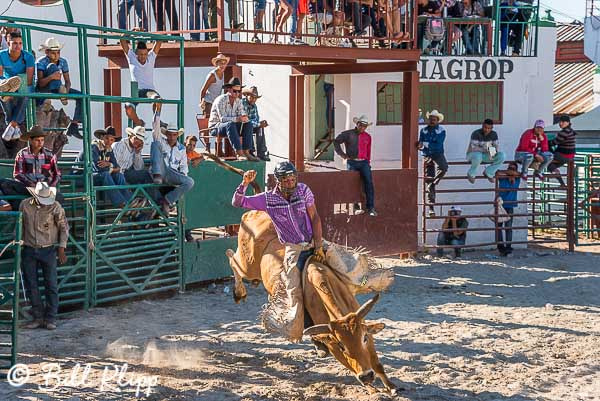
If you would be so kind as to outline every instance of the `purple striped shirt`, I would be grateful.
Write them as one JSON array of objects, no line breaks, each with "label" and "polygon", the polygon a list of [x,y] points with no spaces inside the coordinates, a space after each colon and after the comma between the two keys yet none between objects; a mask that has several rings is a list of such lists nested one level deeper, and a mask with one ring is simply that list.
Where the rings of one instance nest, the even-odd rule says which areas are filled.
[{"label": "purple striped shirt", "polygon": [[296,244],[311,241],[313,234],[311,221],[307,211],[307,207],[314,205],[314,195],[308,186],[299,182],[295,192],[288,201],[275,189],[252,196],[246,196],[245,193],[247,188],[242,182],[237,188],[233,196],[232,203],[233,207],[242,207],[248,209],[266,211],[270,216],[281,243],[291,243]]}]

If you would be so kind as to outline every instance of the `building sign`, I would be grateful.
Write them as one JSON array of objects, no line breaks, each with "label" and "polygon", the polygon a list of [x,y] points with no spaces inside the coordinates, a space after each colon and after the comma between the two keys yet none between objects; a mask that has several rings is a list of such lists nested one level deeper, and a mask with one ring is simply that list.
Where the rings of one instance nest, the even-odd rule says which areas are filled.
[{"label": "building sign", "polygon": [[451,59],[447,58],[421,58],[419,67],[421,80],[471,80],[475,81],[488,80],[504,80],[514,71],[514,64],[512,60],[508,59]]}]

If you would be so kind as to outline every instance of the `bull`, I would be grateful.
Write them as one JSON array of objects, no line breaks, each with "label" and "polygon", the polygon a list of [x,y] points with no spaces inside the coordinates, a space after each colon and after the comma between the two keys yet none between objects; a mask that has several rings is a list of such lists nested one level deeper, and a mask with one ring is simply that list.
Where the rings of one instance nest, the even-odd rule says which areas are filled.
[{"label": "bull", "polygon": [[[362,385],[371,393],[378,392],[373,385],[376,376],[380,378],[387,392],[395,394],[396,388],[387,376],[375,350],[373,335],[384,328],[384,323],[365,322],[365,317],[379,299],[378,294],[361,306],[337,273],[325,265],[315,262],[312,258],[307,261],[303,275],[303,287],[305,308],[314,322],[313,326],[305,329],[304,334],[310,336],[317,347],[331,354],[344,366],[351,371]],[[247,292],[243,279],[251,280],[256,286],[262,281],[269,295],[273,295],[283,267],[284,246],[279,242],[270,218],[264,211],[249,211],[242,216],[238,239],[238,247],[235,253],[230,248],[226,251],[235,281],[233,295],[236,304],[246,299]]]}]

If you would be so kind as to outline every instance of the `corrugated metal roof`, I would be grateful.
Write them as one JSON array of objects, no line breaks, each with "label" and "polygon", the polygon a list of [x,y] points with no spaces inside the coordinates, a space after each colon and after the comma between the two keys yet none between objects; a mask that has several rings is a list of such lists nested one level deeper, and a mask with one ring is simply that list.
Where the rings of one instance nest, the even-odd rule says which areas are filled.
[{"label": "corrugated metal roof", "polygon": [[565,24],[557,23],[557,42],[576,41],[584,41],[584,26],[581,24]]},{"label": "corrugated metal roof", "polygon": [[563,114],[576,115],[590,111],[594,105],[593,85],[596,66],[592,62],[586,63],[568,63],[556,64],[554,70],[554,88],[553,103],[554,115]]}]

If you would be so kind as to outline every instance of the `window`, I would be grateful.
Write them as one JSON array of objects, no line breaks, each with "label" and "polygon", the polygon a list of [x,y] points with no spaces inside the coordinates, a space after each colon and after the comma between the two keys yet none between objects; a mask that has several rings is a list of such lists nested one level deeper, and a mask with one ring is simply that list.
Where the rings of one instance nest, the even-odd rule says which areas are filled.
[{"label": "window", "polygon": [[[424,119],[427,112],[437,109],[445,116],[444,124],[480,124],[485,118],[491,118],[497,125],[502,123],[503,82],[498,82],[450,82],[446,83],[438,82],[421,82],[419,88],[419,105]],[[377,125],[402,125],[402,82],[377,82]]]}]

